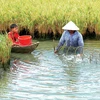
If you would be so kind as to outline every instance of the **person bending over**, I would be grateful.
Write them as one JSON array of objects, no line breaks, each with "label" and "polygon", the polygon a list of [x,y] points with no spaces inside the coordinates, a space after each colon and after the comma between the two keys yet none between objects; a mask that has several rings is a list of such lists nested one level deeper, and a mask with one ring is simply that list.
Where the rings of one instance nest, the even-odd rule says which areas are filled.
[{"label": "person bending over", "polygon": [[65,44],[65,49],[66,47],[68,51],[68,48],[72,49],[69,47],[79,48],[78,52],[76,53],[78,54],[82,54],[83,52],[83,47],[84,45],[83,38],[80,32],[78,30],[80,29],[71,21],[69,22],[62,28],[64,31],[61,37],[58,45],[55,51],[53,52],[58,53],[59,49]]}]

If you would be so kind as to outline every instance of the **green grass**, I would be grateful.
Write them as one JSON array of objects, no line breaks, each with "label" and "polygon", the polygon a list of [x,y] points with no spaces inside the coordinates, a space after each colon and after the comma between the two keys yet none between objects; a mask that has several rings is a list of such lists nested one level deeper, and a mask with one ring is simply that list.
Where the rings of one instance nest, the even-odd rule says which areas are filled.
[{"label": "green grass", "polygon": [[39,32],[39,34],[46,34],[53,31],[53,34],[59,33],[60,35],[62,32],[62,26],[64,26],[67,22],[71,20],[75,22],[80,29],[81,34],[85,34],[85,29],[86,31],[87,27],[90,32],[96,31],[96,34],[100,34],[100,1],[98,0],[0,0],[0,30],[6,30],[9,26],[12,23],[16,23],[19,25],[20,29],[20,30],[24,27],[29,29],[31,34],[37,29]]},{"label": "green grass", "polygon": [[11,49],[12,43],[8,38],[8,36],[6,35],[0,35],[0,64],[4,64],[7,63],[10,58]]}]

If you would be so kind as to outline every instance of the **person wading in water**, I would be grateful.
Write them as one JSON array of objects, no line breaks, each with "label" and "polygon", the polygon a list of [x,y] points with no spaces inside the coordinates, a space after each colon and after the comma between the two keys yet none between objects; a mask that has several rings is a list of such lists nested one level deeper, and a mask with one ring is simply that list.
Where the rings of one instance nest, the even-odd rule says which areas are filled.
[{"label": "person wading in water", "polygon": [[[58,53],[58,52],[63,45],[65,44],[65,48],[64,51],[65,53],[68,49],[69,48],[71,49],[69,50],[73,51],[72,48],[69,47],[71,47],[78,48],[79,46],[79,49],[77,53],[79,55],[81,55],[83,53],[83,49],[84,43],[83,38],[80,32],[78,30],[80,29],[71,21],[69,22],[62,28],[64,31],[61,37],[58,45],[54,52],[57,53]],[[75,48],[74,51],[75,53]]]}]

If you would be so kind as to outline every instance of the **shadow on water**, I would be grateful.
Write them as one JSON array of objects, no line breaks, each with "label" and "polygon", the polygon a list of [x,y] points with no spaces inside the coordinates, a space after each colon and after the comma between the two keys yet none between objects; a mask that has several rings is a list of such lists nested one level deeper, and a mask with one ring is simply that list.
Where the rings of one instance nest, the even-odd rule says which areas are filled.
[{"label": "shadow on water", "polygon": [[0,80],[1,81],[0,85],[1,85],[0,91],[4,90],[4,91],[0,96],[0,100],[91,100],[89,99],[94,100],[100,99],[99,92],[100,94],[100,77],[99,79],[100,74],[99,69],[100,71],[99,53],[99,49],[96,49],[99,47],[93,48],[87,48],[92,44],[88,41],[84,50],[84,55],[82,59],[77,57],[76,55],[62,55],[64,54],[58,55],[54,54],[53,49],[52,43],[51,41],[47,41],[45,42],[41,42],[40,46],[34,51],[30,54],[12,54],[11,67],[15,66],[16,68],[17,69],[13,70],[7,74],[5,74],[5,77]]}]

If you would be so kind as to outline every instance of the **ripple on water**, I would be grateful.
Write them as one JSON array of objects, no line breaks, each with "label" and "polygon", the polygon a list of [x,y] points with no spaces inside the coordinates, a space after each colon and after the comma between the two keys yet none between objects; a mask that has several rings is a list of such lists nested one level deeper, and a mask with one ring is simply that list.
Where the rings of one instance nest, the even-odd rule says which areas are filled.
[{"label": "ripple on water", "polygon": [[96,65],[95,61],[91,61],[90,63],[89,57],[84,57],[84,58],[80,60],[79,57],[77,60],[76,56],[72,56],[56,55],[50,50],[46,51],[37,51],[37,50],[32,53],[32,56],[34,56],[36,60],[34,61],[30,61],[27,63],[23,61],[18,61],[20,62],[15,65],[18,67],[16,71],[10,73],[9,77],[10,77],[9,83],[8,81],[8,86],[6,86],[5,91],[9,91],[3,96],[0,96],[1,98],[0,100],[99,100],[100,98],[100,71],[100,67],[98,63]]}]

